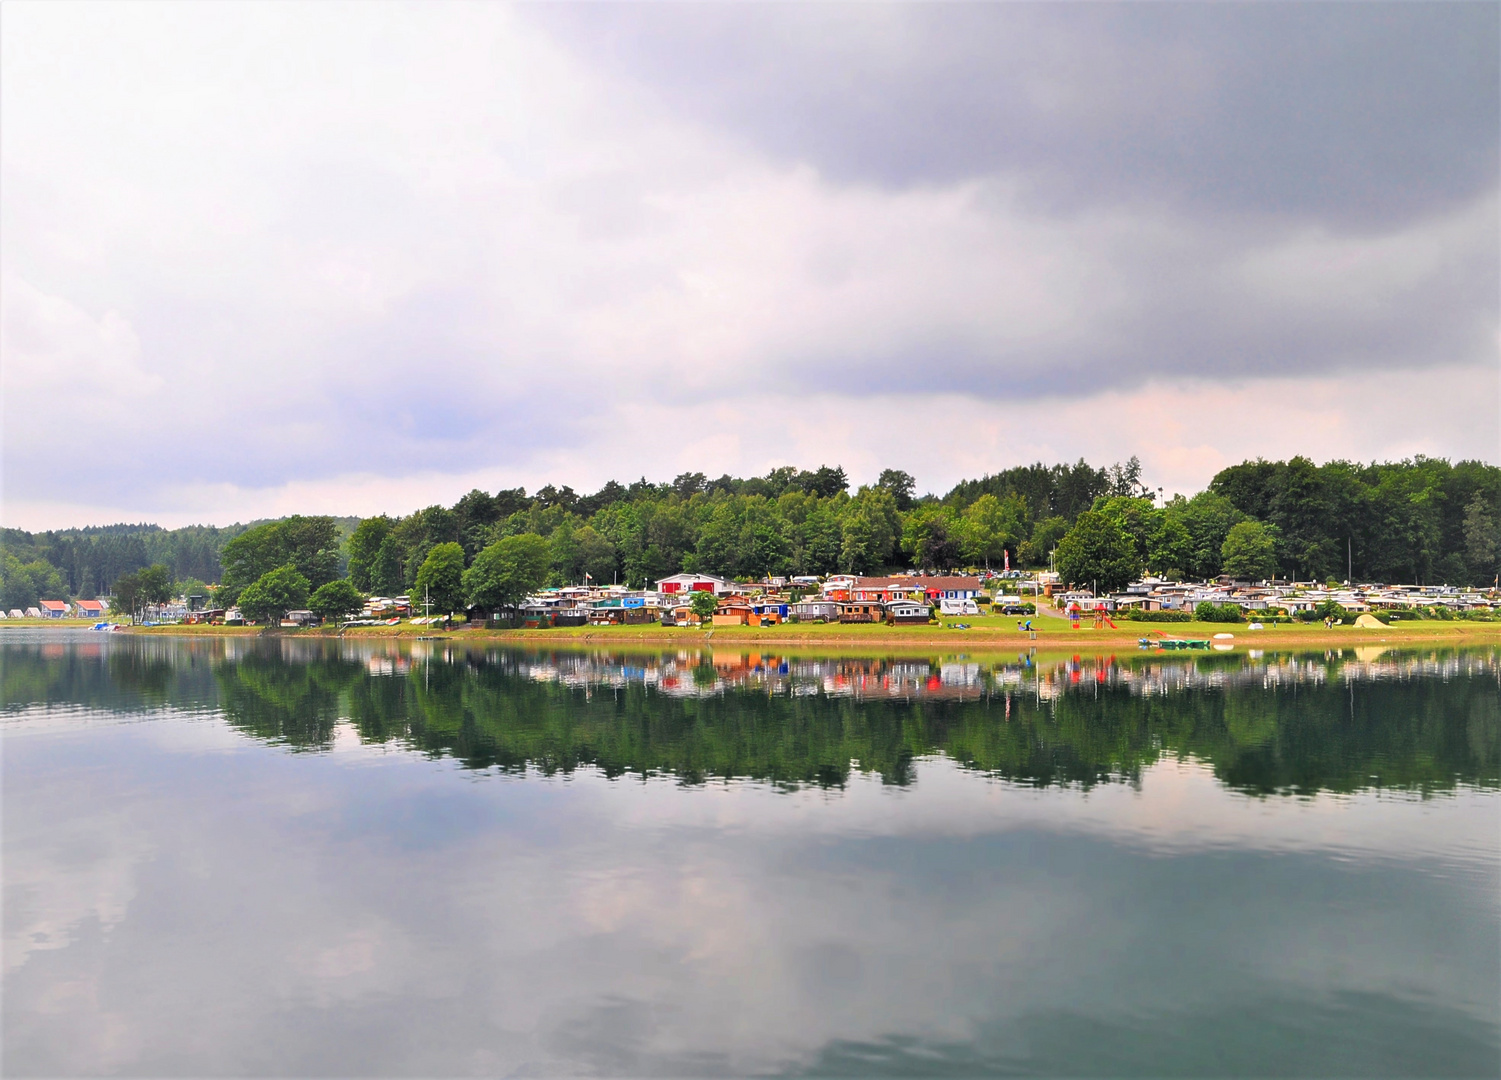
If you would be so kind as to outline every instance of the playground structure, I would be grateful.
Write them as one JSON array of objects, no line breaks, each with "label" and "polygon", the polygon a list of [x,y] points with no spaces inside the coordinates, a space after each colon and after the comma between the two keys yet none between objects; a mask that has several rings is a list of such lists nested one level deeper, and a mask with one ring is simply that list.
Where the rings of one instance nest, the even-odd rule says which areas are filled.
[{"label": "playground structure", "polygon": [[[1095,606],[1089,610],[1093,621],[1093,629],[1101,629],[1107,627],[1111,629],[1119,629],[1106,610],[1100,606]],[[1080,629],[1084,612],[1080,604],[1076,600],[1069,605],[1067,612],[1074,630]]]}]

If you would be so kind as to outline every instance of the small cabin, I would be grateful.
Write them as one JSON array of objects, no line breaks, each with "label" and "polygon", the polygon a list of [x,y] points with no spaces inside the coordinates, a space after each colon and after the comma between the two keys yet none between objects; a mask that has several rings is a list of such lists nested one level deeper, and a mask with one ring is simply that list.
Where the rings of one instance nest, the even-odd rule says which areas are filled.
[{"label": "small cabin", "polygon": [[738,596],[721,602],[716,608],[712,621],[713,626],[724,626],[747,625],[751,624],[755,613],[753,605],[748,601]]},{"label": "small cabin", "polygon": [[879,602],[869,601],[846,601],[838,604],[840,623],[875,623],[884,622],[886,618],[885,606]]},{"label": "small cabin", "polygon": [[927,624],[931,619],[931,608],[926,604],[906,599],[890,601],[886,606],[886,621],[890,624]]},{"label": "small cabin", "polygon": [[788,604],[789,614],[802,622],[837,621],[839,617],[839,603],[833,600],[820,598],[802,600]]}]

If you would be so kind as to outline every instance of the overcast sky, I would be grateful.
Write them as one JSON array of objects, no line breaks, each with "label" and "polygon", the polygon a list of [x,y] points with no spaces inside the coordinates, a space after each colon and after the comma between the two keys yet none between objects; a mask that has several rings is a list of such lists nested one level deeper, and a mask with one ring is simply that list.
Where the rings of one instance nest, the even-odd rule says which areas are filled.
[{"label": "overcast sky", "polygon": [[35,529],[122,520],[221,523],[292,512],[403,512],[480,488],[572,484],[842,463],[859,483],[888,466],[912,471],[924,491],[1027,461],[1142,459],[1148,482],[1186,493],[1246,456],[1394,459],[1419,453],[1501,461],[1501,219],[1497,219],[1501,5],[1481,4],[789,5],[144,5],[6,3],[0,40],[0,292],[4,524]]}]

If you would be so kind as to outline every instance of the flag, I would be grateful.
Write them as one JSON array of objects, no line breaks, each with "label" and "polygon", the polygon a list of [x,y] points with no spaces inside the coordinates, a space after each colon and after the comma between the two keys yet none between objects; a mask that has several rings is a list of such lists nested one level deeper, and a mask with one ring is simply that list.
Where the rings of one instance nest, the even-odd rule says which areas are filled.
[{"label": "flag", "polygon": [[1004,570],[1009,573],[1009,550],[1003,549]]}]

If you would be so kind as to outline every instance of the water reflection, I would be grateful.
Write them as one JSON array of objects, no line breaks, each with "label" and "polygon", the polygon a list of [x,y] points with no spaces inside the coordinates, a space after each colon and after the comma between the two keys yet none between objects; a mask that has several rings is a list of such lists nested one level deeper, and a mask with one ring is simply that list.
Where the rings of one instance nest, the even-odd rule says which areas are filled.
[{"label": "water reflection", "polygon": [[443,642],[406,644],[280,638],[212,640],[112,639],[72,647],[51,641],[5,646],[3,709],[11,716],[65,704],[125,712],[163,707],[218,710],[238,732],[297,750],[327,750],[344,721],[361,741],[454,758],[468,768],[564,775],[588,765],[610,777],[667,775],[691,784],[741,777],[784,786],[843,787],[854,773],[872,774],[891,785],[910,784],[915,760],[941,754],[976,772],[1037,786],[1138,782],[1143,769],[1168,756],[1207,761],[1224,784],[1249,794],[1291,794],[1390,788],[1424,793],[1501,784],[1500,660],[1496,649],[1215,655],[1194,657],[818,657],[719,649],[646,653],[458,648]]},{"label": "water reflection", "polygon": [[4,977],[0,1070],[9,1075],[869,1075],[873,1074],[1460,1075],[1492,1074],[1501,1051],[1496,652],[1180,658],[819,658],[702,651],[640,654],[410,648],[284,640],[21,641],[3,648]]}]

